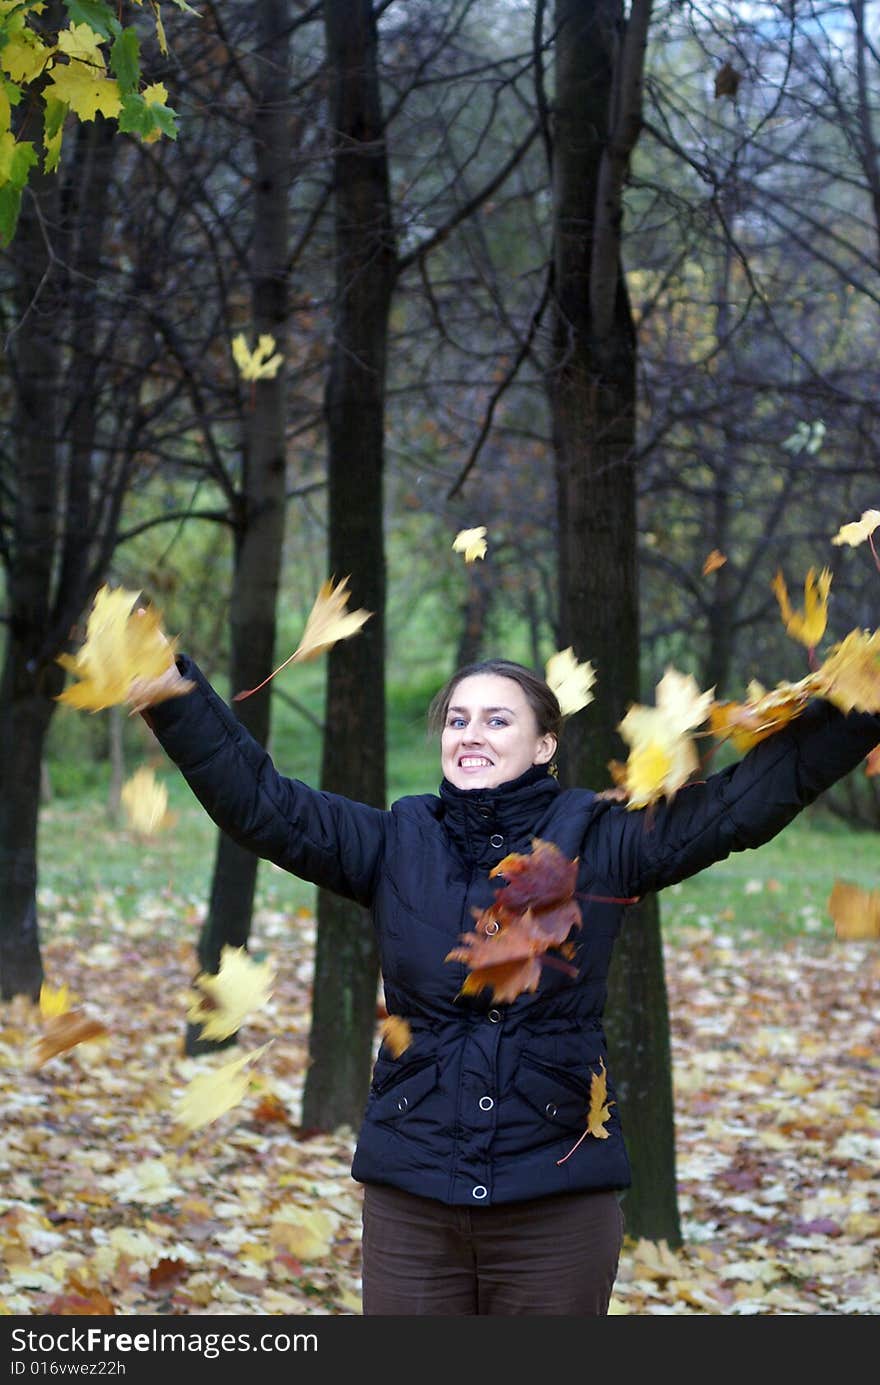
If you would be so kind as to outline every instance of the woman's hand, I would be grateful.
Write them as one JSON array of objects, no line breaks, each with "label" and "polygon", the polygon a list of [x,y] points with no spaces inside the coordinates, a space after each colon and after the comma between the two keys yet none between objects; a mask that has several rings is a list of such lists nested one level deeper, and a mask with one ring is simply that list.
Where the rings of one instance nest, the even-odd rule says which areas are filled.
[{"label": "woman's hand", "polygon": [[186,694],[195,686],[192,681],[183,677],[173,660],[168,668],[159,676],[152,678],[137,677],[132,680],[128,691],[127,702],[131,716],[170,698]]}]

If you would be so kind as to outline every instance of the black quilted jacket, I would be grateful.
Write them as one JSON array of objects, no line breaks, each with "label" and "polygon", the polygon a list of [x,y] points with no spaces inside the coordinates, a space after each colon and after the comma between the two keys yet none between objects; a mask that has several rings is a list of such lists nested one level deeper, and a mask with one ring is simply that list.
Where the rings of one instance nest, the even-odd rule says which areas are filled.
[{"label": "black quilted jacket", "polygon": [[[389,1184],[454,1205],[485,1206],[571,1190],[627,1187],[630,1171],[616,1104],[611,1105],[606,1139],[587,1136],[572,1156],[559,1164],[586,1128],[591,1075],[608,1066],[602,1018],[609,961],[626,905],[615,902],[668,886],[737,851],[767,842],[827,787],[856,765],[880,739],[880,717],[842,713],[820,700],[733,765],[648,811],[632,811],[583,789],[564,789],[540,766],[498,789],[460,790],[444,781],[438,794],[407,796],[383,811],[283,777],[190,660],[181,658],[181,671],[196,682],[195,691],[152,708],[148,723],[214,821],[237,842],[305,880],[355,900],[370,913],[379,941],[387,1010],[409,1021],[413,1043],[397,1058],[380,1049],[352,1167],[355,1180]],[[445,957],[504,882],[487,874],[509,852],[529,852],[534,837],[554,842],[569,859],[578,858],[583,927],[573,933],[577,977],[544,965],[538,989],[507,1004],[493,1004],[489,991],[469,999],[457,999],[468,969]],[[608,1096],[614,1101],[613,1074],[608,1076]]]}]

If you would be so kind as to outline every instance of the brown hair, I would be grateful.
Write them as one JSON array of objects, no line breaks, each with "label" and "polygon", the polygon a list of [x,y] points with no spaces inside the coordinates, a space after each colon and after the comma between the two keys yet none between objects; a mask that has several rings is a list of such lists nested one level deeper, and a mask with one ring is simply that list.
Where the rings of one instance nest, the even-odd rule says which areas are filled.
[{"label": "brown hair", "polygon": [[438,734],[442,732],[455,688],[464,679],[473,675],[486,674],[502,676],[516,683],[523,692],[535,715],[539,735],[553,734],[558,742],[561,733],[562,715],[558,700],[544,679],[522,664],[499,658],[493,658],[466,665],[457,670],[432,699],[428,712],[428,731]]}]

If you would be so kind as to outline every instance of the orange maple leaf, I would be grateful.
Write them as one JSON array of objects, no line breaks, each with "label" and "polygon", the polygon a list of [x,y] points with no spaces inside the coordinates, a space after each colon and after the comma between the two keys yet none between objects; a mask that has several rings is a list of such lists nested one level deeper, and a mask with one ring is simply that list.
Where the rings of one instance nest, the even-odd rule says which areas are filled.
[{"label": "orange maple leaf", "polygon": [[704,561],[702,569],[702,575],[707,576],[724,565],[727,561],[726,556],[717,549],[713,549],[707,556]]},{"label": "orange maple leaf", "polygon": [[80,1009],[73,1009],[53,1016],[49,1019],[42,1035],[35,1045],[33,1052],[33,1067],[40,1067],[53,1057],[69,1050],[80,1043],[106,1035],[108,1031],[104,1025],[98,1021],[90,1018]]},{"label": "orange maple leaf", "polygon": [[547,963],[576,976],[576,967],[555,956],[546,956],[549,947],[561,948],[573,928],[581,927],[581,909],[573,898],[577,875],[577,859],[568,860],[554,843],[533,838],[531,854],[511,853],[489,872],[490,877],[504,876],[508,883],[496,890],[493,904],[483,911],[474,910],[476,929],[461,935],[461,946],[451,950],[444,960],[465,962],[471,971],[458,994],[471,995],[490,987],[497,1001],[512,1001],[520,994],[537,989],[541,966]]},{"label": "orange maple leaf", "polygon": [[610,1135],[604,1124],[610,1119],[610,1107],[616,1103],[608,1100],[607,1087],[607,1072],[603,1058],[599,1056],[600,1070],[598,1074],[591,1071],[590,1092],[590,1100],[586,1128],[574,1146],[556,1164],[562,1164],[573,1154],[587,1136],[591,1134],[594,1138],[607,1139]]},{"label": "orange maple leaf", "polygon": [[382,1040],[396,1059],[410,1046],[412,1040],[411,1028],[407,1020],[402,1017],[394,1015],[388,1015],[381,1027]]},{"label": "orange maple leaf", "polygon": [[804,585],[805,602],[803,611],[794,611],[790,603],[787,588],[782,571],[778,570],[771,584],[777,599],[786,629],[790,636],[810,650],[814,649],[825,632],[827,621],[827,608],[832,576],[830,569],[824,567],[816,577],[815,569],[809,568]]},{"label": "orange maple leaf", "polygon": [[836,879],[829,897],[827,907],[835,927],[835,934],[838,939],[853,940],[880,938],[880,890],[869,891],[847,881]]},{"label": "orange maple leaf", "polygon": [[865,764],[865,774],[869,777],[880,775],[880,743],[868,754]]}]

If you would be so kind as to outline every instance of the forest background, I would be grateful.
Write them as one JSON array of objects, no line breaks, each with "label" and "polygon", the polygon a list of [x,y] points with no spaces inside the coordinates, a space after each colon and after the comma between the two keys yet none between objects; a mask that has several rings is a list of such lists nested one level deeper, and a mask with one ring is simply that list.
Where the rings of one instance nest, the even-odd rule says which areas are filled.
[{"label": "forest background", "polygon": [[[51,935],[57,893],[38,894],[54,814],[99,801],[117,814],[122,778],[145,752],[142,727],[114,713],[89,718],[58,706],[58,653],[75,646],[92,594],[104,580],[143,591],[224,693],[255,685],[294,648],[320,582],[349,573],[353,604],[375,612],[362,633],[320,663],[286,671],[239,712],[285,770],[374,803],[434,787],[436,772],[421,720],[431,693],[459,662],[498,650],[537,666],[566,645],[597,668],[597,701],[568,726],[565,774],[603,788],[628,701],[647,701],[670,663],[724,697],[805,673],[805,652],[786,637],[770,582],[779,568],[795,592],[812,566],[833,571],[827,640],[877,623],[877,574],[861,552],[829,543],[838,527],[878,503],[876,315],[880,290],[880,167],[875,139],[880,5],[870,3],[688,4],[417,0],[222,3],[175,15],[167,55],[145,28],[142,65],[179,115],[177,139],[136,139],[99,115],[70,129],[57,173],[33,173],[0,268],[4,347],[0,506],[5,645],[1,698],[2,997],[37,996],[43,973],[38,932]],[[608,1013],[637,1171],[633,1228],[678,1242],[669,1044],[658,903],[624,940]],[[304,1126],[331,1129],[354,1120],[368,1080],[375,1023],[375,955],[353,908],[319,897]],[[247,943],[259,877],[255,862],[218,839],[197,958],[215,967],[223,942]],[[878,783],[859,772],[824,798],[822,807],[862,842],[880,827]],[[284,366],[263,379],[244,379],[231,344],[271,333]],[[455,533],[485,523],[488,556],[468,565],[451,548]],[[76,12],[99,25],[106,6],[91,0]],[[44,23],[61,25],[71,12],[54,5]]]}]

